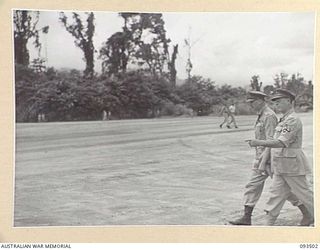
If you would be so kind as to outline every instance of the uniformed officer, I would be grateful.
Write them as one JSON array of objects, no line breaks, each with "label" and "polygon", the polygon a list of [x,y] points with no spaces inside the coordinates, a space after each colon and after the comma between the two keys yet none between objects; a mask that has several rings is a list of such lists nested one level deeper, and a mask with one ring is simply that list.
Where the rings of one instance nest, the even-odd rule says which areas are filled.
[{"label": "uniformed officer", "polygon": [[222,107],[219,112],[219,115],[222,115],[224,118],[223,122],[219,125],[220,127],[221,129],[225,123],[227,123],[227,127],[230,128],[228,120],[231,115],[231,113],[227,106],[228,105],[224,102],[222,102]]},{"label": "uniformed officer", "polygon": [[231,120],[228,122],[227,127],[230,128],[232,128],[229,126],[233,123],[235,127],[235,128],[239,128],[238,127],[236,123],[235,116],[236,110],[234,102],[231,102],[233,103],[229,106],[230,116]]},{"label": "uniformed officer", "polygon": [[[256,145],[256,151],[251,178],[245,187],[246,189],[244,196],[244,215],[239,219],[229,222],[234,225],[251,225],[251,218],[252,212],[262,193],[265,181],[271,173],[270,166],[270,149],[264,146]],[[269,108],[265,100],[267,96],[265,93],[258,91],[248,91],[247,101],[250,105],[257,113],[258,116],[254,125],[255,131],[255,138],[259,140],[265,140],[272,139],[277,125],[277,117],[273,110]],[[294,206],[298,206],[303,214],[303,220],[305,220],[308,215],[304,206],[295,195],[291,194],[287,198]]]},{"label": "uniformed officer", "polygon": [[306,176],[310,171],[310,169],[305,156],[301,148],[302,146],[302,123],[300,119],[294,111],[293,106],[295,95],[290,91],[283,89],[277,89],[275,94],[271,99],[275,102],[275,107],[283,116],[276,128],[275,134],[273,139],[257,139],[249,141],[250,146],[255,147],[262,146],[271,148],[271,165],[274,176],[272,185],[270,191],[270,197],[266,204],[267,220],[267,225],[273,225],[275,222],[286,199],[290,196],[291,192],[294,193],[305,206],[309,215],[304,220],[300,222],[300,225],[305,226],[311,225],[314,221],[314,212],[313,193],[311,189],[309,188]]}]

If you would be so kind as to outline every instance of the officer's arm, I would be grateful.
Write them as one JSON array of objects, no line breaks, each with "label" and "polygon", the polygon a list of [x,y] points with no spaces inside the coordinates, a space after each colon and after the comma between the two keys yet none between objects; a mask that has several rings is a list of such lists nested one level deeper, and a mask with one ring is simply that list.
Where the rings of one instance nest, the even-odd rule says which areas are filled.
[{"label": "officer's arm", "polygon": [[285,125],[278,139],[260,140],[251,140],[250,139],[249,144],[251,147],[262,146],[273,148],[281,148],[288,147],[291,142],[295,140],[296,129],[301,128],[301,122],[300,120],[293,117],[287,120]]},{"label": "officer's arm", "polygon": [[249,145],[252,147],[261,146],[273,148],[283,148],[287,146],[281,141],[276,139],[263,140],[260,140],[254,139],[249,141]]},{"label": "officer's arm", "polygon": [[[267,115],[265,119],[265,133],[267,141],[268,139],[272,140],[275,132],[275,129],[277,125],[277,117],[274,115]],[[270,157],[270,150],[272,150],[268,147],[265,147],[265,149],[262,155],[261,156],[262,162],[266,162]]]},{"label": "officer's arm", "polygon": [[300,119],[299,119],[292,117],[287,120],[284,126],[278,139],[260,140],[248,140],[250,146],[252,147],[263,146],[273,148],[281,148],[288,147],[295,139],[296,131],[302,127]]},{"label": "officer's arm", "polygon": [[271,148],[267,147],[265,147],[265,149],[261,155],[260,156],[260,160],[258,169],[262,171],[265,171],[267,167],[268,163],[270,160],[271,152]]},{"label": "officer's arm", "polygon": [[265,120],[265,132],[267,141],[269,139],[273,139],[274,133],[275,133],[275,129],[277,125],[277,117],[274,115],[268,115]]}]

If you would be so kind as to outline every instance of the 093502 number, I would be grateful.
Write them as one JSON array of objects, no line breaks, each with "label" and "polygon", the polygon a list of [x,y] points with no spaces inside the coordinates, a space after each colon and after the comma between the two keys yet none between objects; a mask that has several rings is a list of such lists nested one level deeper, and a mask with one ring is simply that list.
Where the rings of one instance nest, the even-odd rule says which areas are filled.
[{"label": "093502 number", "polygon": [[303,249],[318,249],[318,244],[303,243],[305,244],[300,244],[300,248]]}]

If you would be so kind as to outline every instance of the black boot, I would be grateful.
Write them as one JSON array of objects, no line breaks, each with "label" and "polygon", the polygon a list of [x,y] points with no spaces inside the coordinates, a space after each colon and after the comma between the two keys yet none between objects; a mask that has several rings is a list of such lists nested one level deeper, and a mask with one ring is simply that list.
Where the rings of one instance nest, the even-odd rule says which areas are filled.
[{"label": "black boot", "polygon": [[314,219],[310,213],[308,211],[306,207],[302,204],[298,206],[299,210],[302,212],[303,216],[302,220],[300,221],[299,226],[309,226],[314,223]]},{"label": "black boot", "polygon": [[230,224],[235,225],[251,225],[251,220],[252,212],[254,208],[255,207],[245,206],[244,209],[244,215],[240,218],[234,221],[229,221]]}]

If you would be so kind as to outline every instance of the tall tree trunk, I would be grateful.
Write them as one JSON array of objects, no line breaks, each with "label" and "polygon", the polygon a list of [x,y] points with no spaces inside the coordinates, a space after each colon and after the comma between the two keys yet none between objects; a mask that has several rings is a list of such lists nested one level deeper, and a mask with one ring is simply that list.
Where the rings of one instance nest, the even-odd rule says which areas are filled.
[{"label": "tall tree trunk", "polygon": [[23,37],[18,37],[14,39],[14,49],[15,63],[27,66],[29,65],[29,52],[27,48],[27,45],[28,39],[27,39]]},{"label": "tall tree trunk", "polygon": [[178,51],[178,45],[177,43],[174,47],[173,53],[172,54],[171,59],[169,63],[170,79],[171,84],[175,87],[176,85],[176,76],[177,72],[176,70],[175,63]]},{"label": "tall tree trunk", "polygon": [[86,68],[84,72],[85,76],[85,77],[92,78],[94,74],[94,48],[89,44],[84,50],[86,64]]}]

